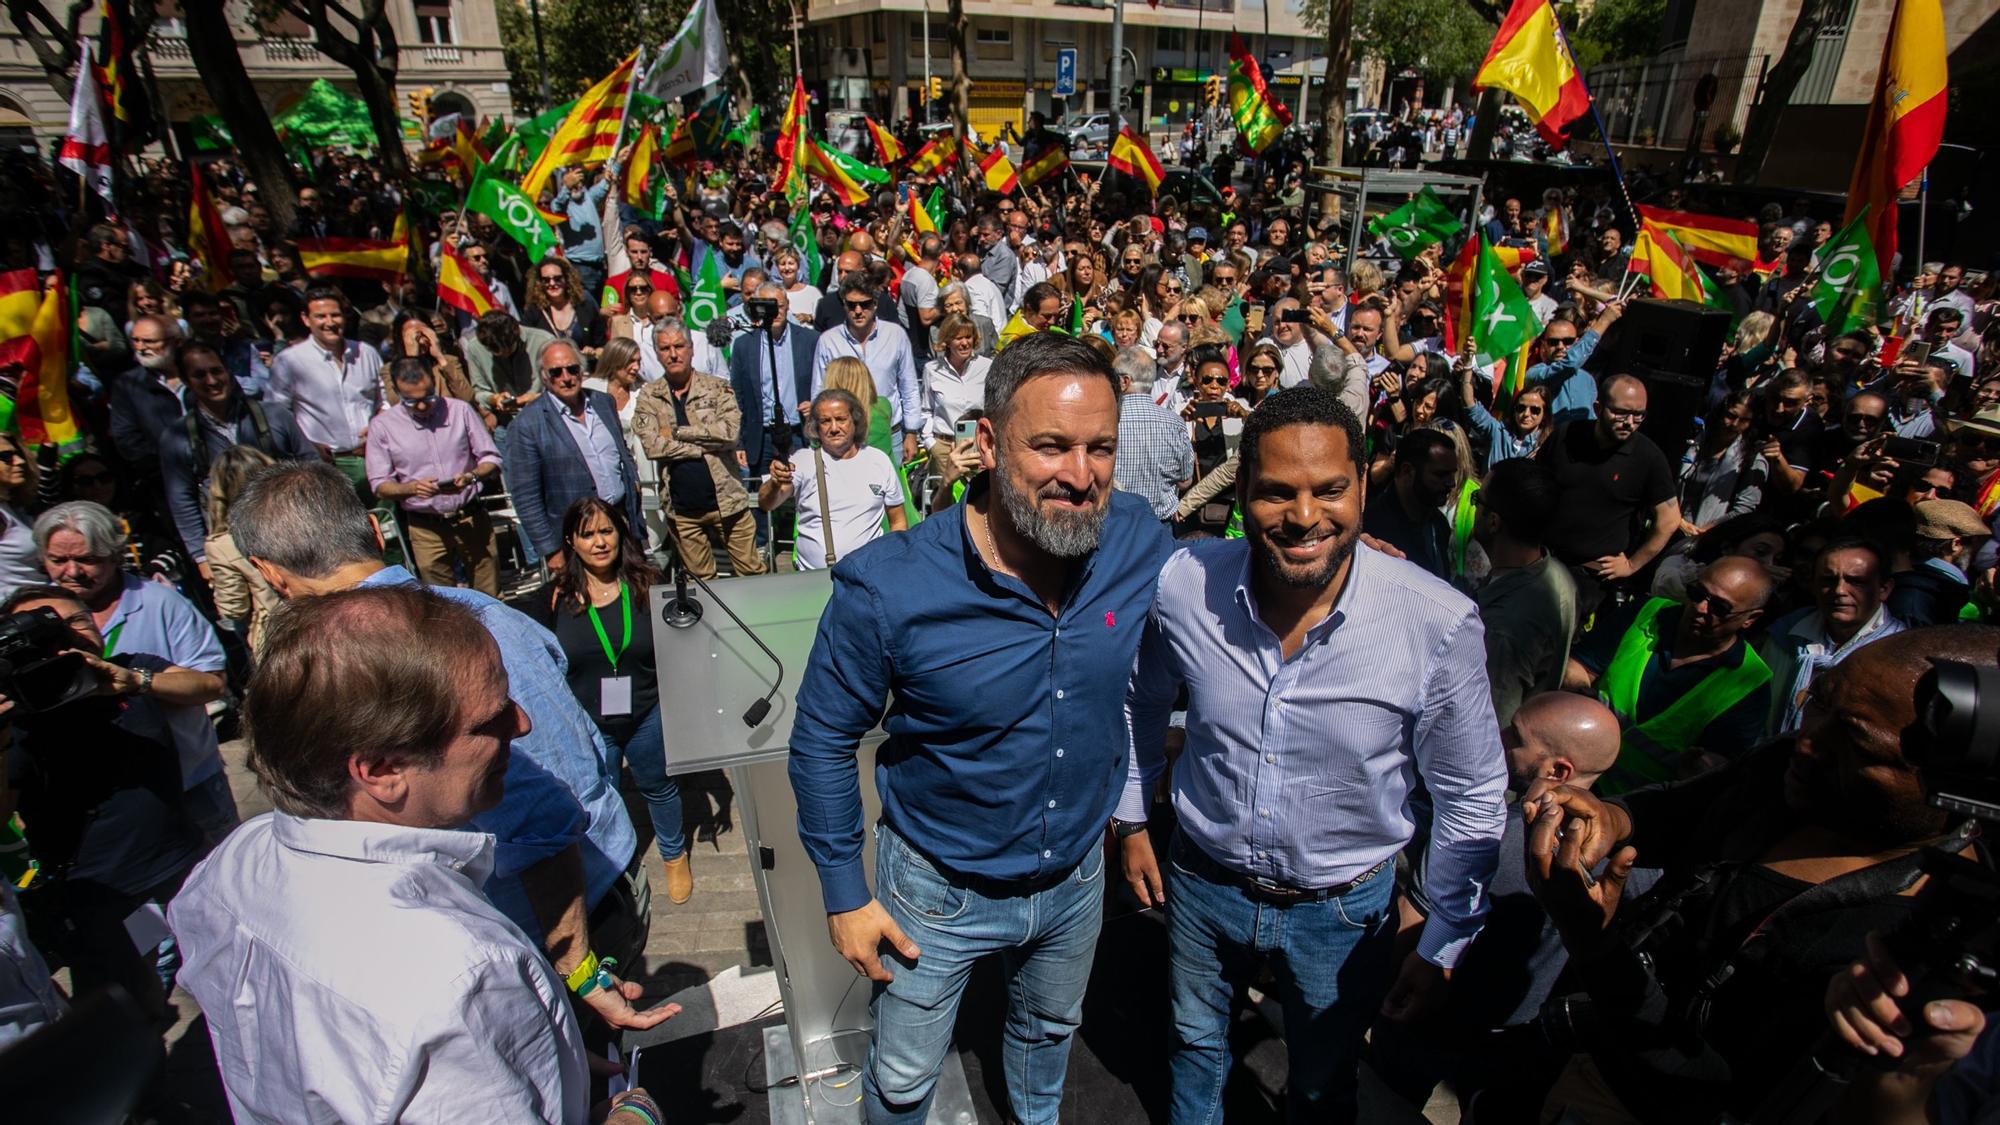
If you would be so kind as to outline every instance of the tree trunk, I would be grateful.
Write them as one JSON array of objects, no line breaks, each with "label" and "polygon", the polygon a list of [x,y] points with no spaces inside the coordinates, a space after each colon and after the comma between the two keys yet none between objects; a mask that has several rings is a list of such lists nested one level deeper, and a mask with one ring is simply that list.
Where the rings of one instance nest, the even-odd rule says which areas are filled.
[{"label": "tree trunk", "polygon": [[1804,0],[1782,53],[1768,72],[1748,120],[1736,163],[1738,183],[1755,183],[1777,130],[1778,122],[1796,87],[1811,62],[1817,37],[1822,26],[1834,16],[1837,0]]},{"label": "tree trunk", "polygon": [[191,58],[207,92],[232,135],[237,152],[279,230],[290,230],[295,217],[296,193],[281,144],[245,68],[223,8],[223,0],[184,0],[182,6]]},{"label": "tree trunk", "polygon": [[1467,160],[1478,161],[1490,159],[1493,141],[1496,133],[1501,107],[1501,92],[1496,88],[1489,88],[1483,91],[1476,108],[1474,128],[1468,143]]},{"label": "tree trunk", "polygon": [[947,17],[952,79],[952,104],[954,148],[960,175],[970,177],[973,171],[967,168],[963,145],[968,133],[969,91],[966,70],[966,43],[967,23],[962,0],[949,0]]},{"label": "tree trunk", "polygon": [[[330,59],[348,68],[354,75],[378,141],[378,155],[383,171],[398,183],[409,177],[409,168],[395,96],[400,47],[383,0],[365,0],[357,14],[329,0],[282,0],[283,8],[313,27],[315,47]],[[353,26],[353,38],[344,37],[332,22],[336,15]]]},{"label": "tree trunk", "polygon": [[78,57],[79,30],[82,16],[94,6],[93,0],[70,0],[60,22],[55,13],[41,0],[6,0],[9,17],[17,32],[33,52],[51,89],[67,104],[73,92],[73,68]]},{"label": "tree trunk", "polygon": [[1322,166],[1337,167],[1343,159],[1346,79],[1352,60],[1352,30],[1353,0],[1327,0],[1327,30],[1326,75],[1320,95],[1319,110],[1324,130],[1318,157]]},{"label": "tree trunk", "polygon": [[409,175],[409,165],[403,141],[401,120],[395,99],[394,72],[384,73],[383,69],[370,62],[354,69],[359,92],[367,107],[370,119],[378,140],[378,157],[382,170],[392,181],[399,183]]}]

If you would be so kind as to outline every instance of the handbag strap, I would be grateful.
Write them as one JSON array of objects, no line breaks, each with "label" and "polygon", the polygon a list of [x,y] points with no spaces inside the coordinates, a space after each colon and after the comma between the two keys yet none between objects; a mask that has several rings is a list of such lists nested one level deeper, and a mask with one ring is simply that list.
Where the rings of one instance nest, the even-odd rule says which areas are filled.
[{"label": "handbag strap", "polygon": [[830,568],[836,560],[836,553],[833,540],[833,526],[831,522],[826,475],[822,449],[816,445],[814,450],[817,502],[822,522],[822,533],[826,565]]}]

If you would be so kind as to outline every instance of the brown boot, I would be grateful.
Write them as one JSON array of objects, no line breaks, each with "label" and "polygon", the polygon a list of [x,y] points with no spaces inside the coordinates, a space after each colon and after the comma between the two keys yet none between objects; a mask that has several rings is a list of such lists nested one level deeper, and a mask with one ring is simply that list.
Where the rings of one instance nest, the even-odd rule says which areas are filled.
[{"label": "brown boot", "polygon": [[667,896],[671,903],[678,905],[685,904],[691,897],[694,885],[689,853],[683,851],[680,855],[664,862],[665,886]]}]

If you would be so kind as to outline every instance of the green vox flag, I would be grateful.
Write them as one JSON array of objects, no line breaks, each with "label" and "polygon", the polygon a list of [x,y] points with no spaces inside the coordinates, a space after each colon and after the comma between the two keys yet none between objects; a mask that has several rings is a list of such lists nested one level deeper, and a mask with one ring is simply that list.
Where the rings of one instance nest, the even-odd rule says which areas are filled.
[{"label": "green vox flag", "polygon": [[1482,235],[1474,280],[1475,296],[1472,333],[1477,355],[1482,362],[1516,358],[1537,330],[1537,321],[1532,306]]},{"label": "green vox flag", "polygon": [[459,198],[455,185],[432,179],[414,179],[409,182],[409,193],[420,209],[431,215],[440,215],[457,210]]},{"label": "green vox flag", "polygon": [[934,186],[924,205],[934,225],[941,231],[947,230],[947,212],[943,186]]},{"label": "green vox flag", "polygon": [[801,257],[802,276],[808,284],[817,285],[823,264],[815,227],[808,208],[800,208],[795,215],[790,226],[790,241]]},{"label": "green vox flag", "polygon": [[501,174],[517,177],[525,173],[526,167],[523,161],[524,146],[521,137],[517,135],[509,135],[492,153],[486,166]]},{"label": "green vox flag", "polygon": [[760,107],[752,105],[746,118],[729,131],[724,138],[725,143],[730,142],[738,143],[747,150],[757,148],[760,135]]},{"label": "green vox flag", "polygon": [[1882,284],[1875,251],[1866,226],[1867,210],[1863,211],[1818,250],[1817,278],[1811,297],[1829,336],[1873,326],[1880,320]]},{"label": "green vox flag", "polygon": [[531,262],[537,262],[557,249],[561,242],[529,197],[518,188],[498,178],[482,174],[477,177],[466,199],[465,208],[468,212],[487,216],[505,233],[525,249]]},{"label": "green vox flag", "polygon": [[189,122],[194,149],[198,152],[220,152],[232,150],[234,146],[233,137],[225,124],[218,115],[195,115]]},{"label": "green vox flag", "polygon": [[1398,254],[1406,260],[1414,259],[1423,249],[1458,233],[1464,227],[1428,185],[1424,186],[1410,201],[1392,211],[1369,222],[1366,227],[1370,233],[1388,240]]},{"label": "green vox flag", "polygon": [[851,156],[824,141],[817,141],[820,150],[838,167],[854,180],[863,183],[887,184],[891,178],[886,169],[865,162]]},{"label": "green vox flag", "polygon": [[721,285],[721,278],[713,250],[707,250],[704,255],[698,278],[694,282],[691,293],[684,306],[685,321],[690,328],[698,330],[704,329],[714,320],[724,314],[724,292]]}]

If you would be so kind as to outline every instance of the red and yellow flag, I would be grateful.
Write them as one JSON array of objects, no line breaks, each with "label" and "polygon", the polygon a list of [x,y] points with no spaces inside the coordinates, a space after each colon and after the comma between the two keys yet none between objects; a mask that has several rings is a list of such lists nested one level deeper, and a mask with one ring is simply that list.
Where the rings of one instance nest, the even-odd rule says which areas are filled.
[{"label": "red and yellow flag", "polygon": [[201,286],[211,292],[218,292],[230,285],[232,280],[228,268],[228,256],[231,246],[212,196],[207,189],[200,164],[190,162],[191,188],[188,228],[188,245],[193,256],[201,263]]},{"label": "red and yellow flag", "polygon": [[1650,280],[1651,295],[1658,298],[1707,303],[1709,298],[1704,277],[1689,250],[1669,233],[1643,220],[1627,264],[1627,273],[1642,273]]},{"label": "red and yellow flag", "polygon": [[1020,179],[1023,186],[1031,187],[1069,167],[1070,162],[1066,148],[1059,142],[1050,145],[1047,149],[1027,159],[1020,172]]},{"label": "red and yellow flag", "polygon": [[1567,140],[1563,131],[1570,123],[1590,112],[1590,98],[1563,36],[1551,0],[1515,0],[1472,82],[1475,90],[1497,88],[1513,94],[1549,145],[1560,148]]},{"label": "red and yellow flag", "polygon": [[521,188],[531,198],[537,198],[557,169],[575,165],[601,164],[614,157],[630,91],[637,54],[636,50],[616,68],[580,97],[522,180]]},{"label": "red and yellow flag", "polygon": [[1012,193],[1018,186],[1019,178],[1013,164],[997,146],[991,150],[982,150],[968,139],[964,142],[966,154],[980,170],[983,181],[988,189],[1004,194]]},{"label": "red and yellow flag", "polygon": [[1897,249],[1897,196],[1934,158],[1941,141],[1946,113],[1947,46],[1940,0],[1897,0],[1884,48],[1877,83],[1849,190],[1845,222],[1852,222],[1866,210],[1868,231],[1877,256],[1880,275],[1888,279]]},{"label": "red and yellow flag", "polygon": [[1697,260],[1720,268],[1748,274],[1757,256],[1758,229],[1755,222],[1689,212],[1669,210],[1641,205],[1637,208],[1642,223],[1674,236]]},{"label": "red and yellow flag", "polygon": [[441,302],[476,319],[499,306],[487,284],[464,260],[455,246],[446,245],[442,251],[439,271],[438,294]]},{"label": "red and yellow flag", "polygon": [[938,227],[930,214],[918,199],[916,192],[912,190],[906,200],[906,208],[913,233],[938,233]]},{"label": "red and yellow flag", "polygon": [[680,118],[661,153],[663,160],[670,165],[680,164],[692,161],[695,156],[695,147],[687,118]]},{"label": "red and yellow flag", "polygon": [[633,207],[644,208],[646,188],[658,149],[658,126],[649,123],[642,128],[633,148],[629,161],[623,171],[623,191],[625,202]]},{"label": "red and yellow flag", "polygon": [[824,183],[844,205],[851,206],[867,202],[869,195],[868,190],[842,167],[829,158],[813,138],[802,134],[796,151],[799,163]]},{"label": "red and yellow flag", "polygon": [[1122,130],[1110,149],[1107,162],[1108,167],[1146,181],[1150,191],[1156,192],[1164,179],[1164,168],[1144,140],[1128,124]]},{"label": "red and yellow flag", "polygon": [[399,213],[391,238],[387,240],[332,237],[296,240],[301,265],[310,277],[333,277],[394,282],[406,272],[408,260],[408,237],[405,217]]},{"label": "red and yellow flag", "polygon": [[66,455],[81,444],[81,433],[70,407],[68,388],[70,369],[70,338],[69,309],[63,277],[59,274],[45,290],[37,284],[34,270],[20,270],[0,275],[0,365],[20,365],[22,371],[10,405],[0,400],[0,415],[12,414],[0,422],[0,428],[16,428],[28,444],[56,444]]},{"label": "red and yellow flag", "polygon": [[887,129],[870,117],[864,116],[864,121],[874,145],[881,165],[887,167],[903,159],[906,154],[904,147]]},{"label": "red and yellow flag", "polygon": [[933,173],[957,161],[958,154],[949,134],[942,134],[921,147],[911,158],[908,173],[911,177],[919,177]]},{"label": "red and yellow flag", "polygon": [[781,168],[778,187],[789,198],[803,193],[805,187],[804,172],[799,150],[802,142],[806,141],[806,127],[809,110],[809,102],[801,76],[795,76],[795,82],[782,118],[775,143],[775,151],[780,160]]},{"label": "red and yellow flag", "polygon": [[1444,337],[1449,354],[1458,355],[1464,334],[1471,332],[1476,292],[1471,280],[1477,271],[1481,238],[1476,234],[1468,239],[1456,257],[1446,268],[1446,300],[1444,324]]}]

